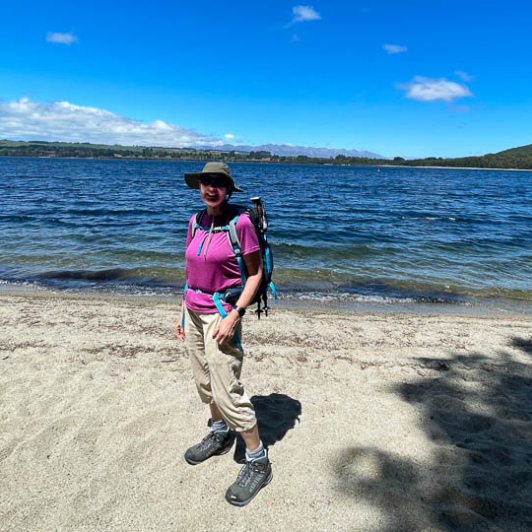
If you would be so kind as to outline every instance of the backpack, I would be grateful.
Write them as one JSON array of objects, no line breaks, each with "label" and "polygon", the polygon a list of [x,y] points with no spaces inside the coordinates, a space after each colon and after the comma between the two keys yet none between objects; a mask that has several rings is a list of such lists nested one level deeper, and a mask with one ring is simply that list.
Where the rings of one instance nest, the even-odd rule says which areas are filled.
[{"label": "backpack", "polygon": [[[275,286],[272,281],[272,277],[274,266],[272,249],[267,239],[266,232],[268,227],[268,223],[264,204],[260,197],[250,198],[254,205],[253,207],[233,204],[230,205],[234,212],[228,224],[224,226],[214,228],[214,232],[224,231],[227,235],[231,248],[235,254],[241,275],[242,283],[240,287],[229,288],[223,295],[214,294],[214,298],[217,308],[222,308],[216,300],[221,298],[228,303],[234,305],[240,295],[247,278],[247,274],[241,251],[241,244],[236,229],[236,224],[239,216],[244,215],[249,216],[256,233],[260,248],[262,267],[262,279],[256,294],[250,304],[258,303],[256,313],[259,319],[263,311],[267,317],[269,308],[268,303],[268,293],[270,289],[277,302],[277,294]],[[192,232],[192,239],[197,229],[201,228],[207,231],[212,228],[200,225],[202,220],[207,211],[204,209],[197,214]]]}]

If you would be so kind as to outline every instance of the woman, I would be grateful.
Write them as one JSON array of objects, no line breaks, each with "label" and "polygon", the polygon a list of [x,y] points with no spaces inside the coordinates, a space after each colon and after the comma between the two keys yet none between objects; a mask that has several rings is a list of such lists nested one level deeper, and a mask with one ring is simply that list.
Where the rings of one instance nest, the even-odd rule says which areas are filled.
[{"label": "woman", "polygon": [[234,305],[216,299],[228,289],[242,286],[242,280],[236,257],[230,245],[226,232],[220,229],[236,216],[235,209],[228,201],[233,192],[244,192],[233,181],[229,167],[222,163],[207,163],[201,173],[187,173],[184,177],[188,187],[199,190],[207,211],[190,218],[186,246],[186,285],[181,317],[176,327],[176,334],[179,340],[186,341],[196,384],[201,400],[210,406],[210,433],[199,443],[189,448],[185,454],[185,461],[194,466],[211,457],[228,453],[234,442],[234,431],[239,432],[246,443],[246,463],[238,475],[236,482],[227,489],[226,500],[236,506],[246,505],[272,478],[272,471],[267,452],[260,440],[254,408],[240,381],[243,353],[240,343],[241,335],[241,320],[259,287],[262,276],[262,265],[259,245],[254,226],[247,215],[239,216],[236,225],[247,275],[245,283]]}]

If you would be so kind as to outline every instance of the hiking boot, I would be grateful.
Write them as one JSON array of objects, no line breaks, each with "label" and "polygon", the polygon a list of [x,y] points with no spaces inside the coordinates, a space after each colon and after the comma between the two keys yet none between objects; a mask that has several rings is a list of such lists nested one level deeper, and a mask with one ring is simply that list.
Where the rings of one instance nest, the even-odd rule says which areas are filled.
[{"label": "hiking boot", "polygon": [[264,458],[257,459],[253,461],[248,461],[240,471],[234,484],[230,486],[226,493],[226,500],[231,504],[237,506],[243,506],[249,503],[257,494],[261,489],[270,483],[273,477],[272,468],[271,464],[266,455]]},{"label": "hiking boot", "polygon": [[204,461],[213,456],[226,454],[231,448],[234,442],[235,438],[234,434],[230,431],[225,432],[211,431],[200,443],[193,446],[188,449],[185,454],[185,460],[191,465],[196,465]]}]

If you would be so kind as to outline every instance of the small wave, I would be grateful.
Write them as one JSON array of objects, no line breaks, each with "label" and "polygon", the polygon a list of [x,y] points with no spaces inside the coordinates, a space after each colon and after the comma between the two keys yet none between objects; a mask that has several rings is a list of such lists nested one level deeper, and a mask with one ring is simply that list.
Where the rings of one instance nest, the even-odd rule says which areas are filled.
[{"label": "small wave", "polygon": [[39,291],[43,291],[47,290],[47,287],[37,282],[33,281],[13,281],[4,279],[0,279],[0,289],[15,290],[21,289],[24,290]]},{"label": "small wave", "polygon": [[94,217],[103,216],[137,216],[159,214],[161,213],[156,210],[133,208],[118,208],[114,209],[106,208],[71,208],[65,210],[65,214],[77,216],[96,216]]},{"label": "small wave", "polygon": [[173,276],[169,277],[165,276],[162,270],[154,268],[132,268],[128,269],[122,268],[111,268],[113,269],[91,270],[54,270],[41,273],[37,275],[37,279],[45,280],[52,279],[63,281],[73,280],[110,283],[114,282],[127,281],[145,284],[150,284],[150,282],[158,284],[162,284],[176,280]]},{"label": "small wave", "polygon": [[343,292],[330,293],[318,292],[311,292],[301,293],[294,292],[290,293],[282,293],[280,298],[286,300],[313,301],[325,303],[368,303],[382,305],[417,305],[421,304],[426,305],[446,305],[468,307],[474,306],[470,300],[432,296],[428,295],[410,296],[406,295],[402,296],[393,296],[358,294]]},{"label": "small wave", "polygon": [[448,221],[453,222],[473,222],[473,220],[469,218],[465,218],[450,216],[428,216],[422,215],[404,216],[404,215],[400,217],[401,220],[406,221],[412,220],[413,221],[420,220],[424,220],[432,222],[444,222]]}]

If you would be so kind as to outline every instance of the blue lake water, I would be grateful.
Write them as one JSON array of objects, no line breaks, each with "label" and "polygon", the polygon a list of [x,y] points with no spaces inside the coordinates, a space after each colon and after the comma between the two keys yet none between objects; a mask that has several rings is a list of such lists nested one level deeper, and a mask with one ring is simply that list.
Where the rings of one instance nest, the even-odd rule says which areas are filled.
[{"label": "blue lake water", "polygon": [[[236,163],[231,165],[236,182],[247,191],[234,195],[233,200],[248,204],[250,196],[263,196],[270,221],[269,237],[277,263],[274,278],[283,298],[345,300],[439,302],[461,305],[494,298],[532,304],[532,172],[437,169],[354,167]],[[184,245],[189,216],[202,207],[199,192],[186,188],[182,173],[202,169],[201,162],[9,158],[0,158],[0,284],[84,290],[107,290],[132,293],[179,293],[184,283]]]}]

